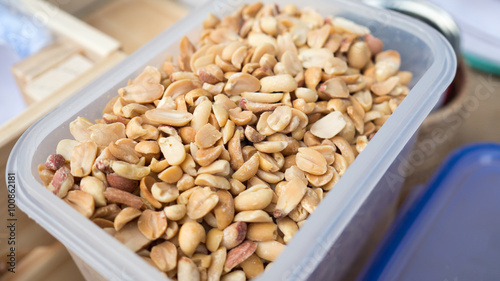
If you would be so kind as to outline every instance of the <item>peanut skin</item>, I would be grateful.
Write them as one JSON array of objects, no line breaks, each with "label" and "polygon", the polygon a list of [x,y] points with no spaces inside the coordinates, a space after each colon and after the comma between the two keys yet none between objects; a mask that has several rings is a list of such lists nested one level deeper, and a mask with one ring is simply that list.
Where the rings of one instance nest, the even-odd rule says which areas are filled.
[{"label": "peanut skin", "polygon": [[57,170],[63,166],[66,160],[65,159],[62,155],[58,154],[52,154],[48,156],[48,157],[45,164],[46,168],[49,169],[56,171]]}]

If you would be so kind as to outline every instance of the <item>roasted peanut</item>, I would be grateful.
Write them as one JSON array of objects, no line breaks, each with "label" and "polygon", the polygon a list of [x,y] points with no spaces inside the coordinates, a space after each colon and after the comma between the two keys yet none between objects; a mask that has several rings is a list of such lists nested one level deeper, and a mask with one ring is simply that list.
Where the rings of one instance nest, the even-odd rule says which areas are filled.
[{"label": "roasted peanut", "polygon": [[298,153],[296,159],[297,167],[304,171],[314,175],[323,175],[327,170],[327,164],[326,160],[322,154],[310,148],[303,148],[298,148]]},{"label": "roasted peanut", "polygon": [[284,234],[284,238],[283,239],[285,243],[288,243],[296,232],[298,231],[298,227],[296,223],[288,217],[284,217],[277,220],[277,225],[280,231]]},{"label": "roasted peanut", "polygon": [[63,139],[57,144],[56,153],[64,157],[65,160],[70,160],[71,158],[71,154],[74,147],[80,143],[79,141],[67,139]]},{"label": "roasted peanut", "polygon": [[208,212],[203,218],[204,222],[210,226],[210,227],[217,228],[217,220],[213,212]]},{"label": "roasted peanut", "polygon": [[152,187],[156,182],[156,181],[153,177],[147,176],[140,181],[140,196],[145,199],[146,199],[149,204],[153,207],[157,209],[161,208],[162,206],[160,202],[155,198],[151,192],[152,188]]},{"label": "roasted peanut", "polygon": [[212,261],[210,266],[208,270],[208,281],[215,281],[219,280],[222,274],[224,267],[225,261],[226,263],[227,252],[226,248],[222,247],[221,247],[215,251],[213,251],[211,255],[212,257]]},{"label": "roasted peanut", "polygon": [[327,143],[317,146],[310,146],[309,148],[313,149],[321,153],[327,162],[328,165],[331,165],[334,161],[334,154],[336,149],[333,144],[334,143],[329,140],[327,141],[331,143],[325,144]]},{"label": "roasted peanut", "polygon": [[193,158],[190,154],[186,154],[186,158],[185,159],[181,164],[180,166],[184,173],[193,177],[197,175],[196,166],[196,164]]},{"label": "roasted peanut", "polygon": [[283,151],[288,145],[288,141],[262,141],[264,142],[255,143],[254,145],[257,150],[261,152],[268,153],[275,153]]},{"label": "roasted peanut", "polygon": [[128,248],[133,251],[136,252],[144,247],[152,241],[146,237],[142,234],[138,227],[137,220],[134,220],[128,223],[113,236],[122,243]]},{"label": "roasted peanut", "polygon": [[90,141],[90,131],[87,129],[94,124],[93,123],[86,119],[82,117],[77,117],[77,119],[70,123],[70,124],[69,128],[71,133],[75,139],[76,140],[80,142]]},{"label": "roasted peanut", "polygon": [[102,218],[108,220],[113,221],[121,210],[116,204],[109,204],[105,206],[97,208],[96,209],[92,218]]},{"label": "roasted peanut", "polygon": [[219,131],[215,129],[215,127],[209,124],[206,124],[200,128],[196,135],[195,140],[196,144],[201,148],[208,148],[214,145],[222,136],[222,135]]},{"label": "roasted peanut", "polygon": [[233,197],[228,191],[224,190],[218,190],[217,195],[219,198],[218,204],[214,207],[213,212],[217,221],[217,227],[222,230],[226,228],[234,219],[234,214],[235,210]]},{"label": "roasted peanut", "polygon": [[116,231],[120,231],[127,223],[133,220],[141,215],[141,211],[135,208],[129,207],[127,207],[122,210],[116,216],[114,220],[114,227]]},{"label": "roasted peanut", "polygon": [[97,144],[91,141],[87,141],[75,146],[72,151],[70,161],[71,170],[71,174],[76,177],[81,177],[89,175],[91,172],[92,166],[96,157],[98,146],[97,148]]},{"label": "roasted peanut", "polygon": [[292,116],[292,112],[290,107],[286,106],[279,106],[269,116],[267,120],[268,126],[275,131],[279,132],[283,130],[290,123]]},{"label": "roasted peanut", "polygon": [[294,178],[288,182],[281,193],[278,197],[278,201],[276,207],[273,214],[275,218],[280,218],[285,216],[293,210],[300,202],[306,193],[307,187],[302,180],[298,178]]},{"label": "roasted peanut", "polygon": [[48,187],[52,180],[54,176],[55,172],[47,168],[46,168],[45,164],[39,164],[37,168],[39,175],[43,185],[48,188]]},{"label": "roasted peanut", "polygon": [[206,239],[206,245],[208,250],[212,252],[215,252],[219,247],[223,237],[223,231],[217,228],[213,228],[209,231],[208,231]]},{"label": "roasted peanut", "polygon": [[65,163],[66,161],[64,157],[60,154],[50,154],[45,163],[45,167],[48,169],[54,170],[55,171],[62,167]]},{"label": "roasted peanut", "polygon": [[[222,275],[221,281],[242,281],[246,280],[245,272],[240,270],[235,270],[223,276]],[[240,264],[241,266],[241,263]]]},{"label": "roasted peanut", "polygon": [[95,202],[95,206],[100,207],[104,206],[107,204],[104,196],[105,184],[100,180],[95,177],[89,176],[82,178],[80,182],[80,189],[88,193],[93,197]]},{"label": "roasted peanut", "polygon": [[379,82],[387,80],[392,75],[396,74],[400,67],[401,59],[399,53],[393,50],[388,50],[383,52],[378,53],[375,57],[375,76],[377,81]]},{"label": "roasted peanut", "polygon": [[341,79],[337,77],[335,77],[326,81],[320,86],[318,90],[318,94],[322,94],[323,96],[320,95],[320,97],[328,99],[333,98],[345,98],[349,97],[349,91],[345,82]]},{"label": "roasted peanut", "polygon": [[307,173],[306,176],[306,177],[308,181],[312,186],[319,187],[323,186],[329,182],[330,182],[333,177],[334,177],[334,168],[333,168],[330,166],[328,166],[327,171],[326,173],[320,176],[315,175]]},{"label": "roasted peanut", "polygon": [[228,272],[234,267],[242,262],[251,256],[255,251],[257,247],[257,243],[250,241],[247,240],[240,245],[235,248],[232,249],[228,252],[226,262],[224,268],[225,271]]},{"label": "roasted peanut", "polygon": [[138,185],[138,181],[130,179],[125,178],[115,173],[111,173],[106,175],[106,180],[110,186],[124,191],[131,192],[131,193],[135,191]]},{"label": "roasted peanut", "polygon": [[383,42],[378,38],[370,34],[366,34],[364,38],[365,43],[367,44],[372,54],[376,55],[377,54],[383,50]]},{"label": "roasted peanut", "polygon": [[196,154],[195,159],[197,163],[201,166],[207,166],[214,162],[221,154],[223,150],[223,146],[215,146],[215,147],[204,149],[200,149],[196,151],[195,156]]},{"label": "roasted peanut", "polygon": [[139,209],[143,206],[143,202],[139,197],[132,194],[128,192],[123,191],[119,189],[109,187],[104,191],[104,195],[107,200],[112,202],[124,204],[134,208]]},{"label": "roasted peanut", "polygon": [[258,242],[257,245],[255,252],[256,255],[261,258],[268,261],[274,261],[279,255],[284,248],[286,246],[276,241],[265,241],[263,242]]},{"label": "roasted peanut", "polygon": [[192,113],[180,111],[160,108],[155,108],[157,109],[153,109],[146,111],[145,115],[148,119],[154,122],[165,125],[174,126],[183,126],[190,122],[193,117]]},{"label": "roasted peanut", "polygon": [[194,178],[191,176],[187,174],[185,174],[181,177],[182,178],[178,180],[176,185],[178,190],[181,192],[189,189],[193,187],[194,187]]},{"label": "roasted peanut", "polygon": [[261,210],[271,203],[272,197],[272,193],[273,193],[271,189],[264,185],[256,185],[240,193],[234,200],[235,208],[237,211],[254,210]]},{"label": "roasted peanut", "polygon": [[217,176],[209,174],[201,174],[196,177],[195,181],[195,185],[212,187],[220,189],[229,190],[230,188],[230,184],[228,180],[225,177],[221,176]]},{"label": "roasted peanut", "polygon": [[67,194],[69,190],[73,187],[74,182],[74,178],[71,173],[69,169],[67,167],[63,166],[63,167],[59,168],[54,174],[51,180],[51,181],[47,187],[48,190],[52,192],[56,195],[61,198],[64,198]]},{"label": "roasted peanut", "polygon": [[379,96],[383,96],[389,94],[396,86],[399,82],[399,76],[393,76],[384,81],[378,82],[373,84],[370,89],[375,94]]},{"label": "roasted peanut", "polygon": [[237,246],[238,245],[245,239],[247,230],[247,224],[243,222],[236,222],[226,227],[223,231],[223,237],[221,243],[221,245],[227,249],[231,249]]},{"label": "roasted peanut", "polygon": [[161,138],[157,141],[165,158],[170,165],[179,165],[186,159],[186,155],[183,144],[175,137],[168,137],[166,138]]},{"label": "roasted peanut", "polygon": [[338,134],[339,132],[343,130],[346,124],[341,113],[337,111],[335,111],[328,114],[313,124],[310,132],[314,135],[321,138],[331,138]]},{"label": "roasted peanut", "polygon": [[229,162],[226,160],[218,160],[213,162],[213,163],[209,165],[204,167],[200,167],[199,171],[198,169],[198,174],[211,174],[219,176],[227,176],[230,174],[231,170]]},{"label": "roasted peanut", "polygon": [[175,185],[166,183],[167,182],[157,182],[152,185],[151,189],[151,193],[154,199],[155,199],[160,202],[164,203],[168,203],[176,200],[179,195],[179,190]]},{"label": "roasted peanut", "polygon": [[242,166],[237,169],[233,174],[232,178],[241,181],[239,182],[243,182],[254,176],[257,172],[259,167],[259,158],[258,154],[254,154],[248,161],[244,162]]},{"label": "roasted peanut", "polygon": [[401,56],[394,50],[383,51],[383,43],[365,27],[338,16],[325,18],[311,8],[300,9],[294,5],[279,6],[257,2],[243,7],[232,14],[220,19],[213,15],[204,21],[200,38],[195,46],[186,36],[181,39],[177,59],[167,58],[159,69],[150,66],[124,87],[106,105],[101,118],[93,122],[79,116],[68,125],[74,140],[59,141],[56,149],[38,169],[42,184],[138,254],[148,263],[158,268],[169,278],[177,280],[243,280],[255,278],[271,264],[355,159],[408,94],[412,73],[400,70]]},{"label": "roasted peanut", "polygon": [[277,183],[283,180],[284,178],[284,173],[280,172],[276,172],[274,173],[261,170],[258,170],[256,175],[261,179],[268,183],[273,184]]},{"label": "roasted peanut", "polygon": [[191,256],[194,252],[197,246],[201,243],[205,241],[206,237],[205,231],[202,225],[194,221],[188,221],[182,225],[179,231],[179,245],[184,254]]},{"label": "roasted peanut", "polygon": [[160,83],[161,75],[159,71],[153,67],[149,66],[145,68],[142,74],[133,80],[131,84],[124,88],[119,89],[119,93],[122,98],[128,102],[147,103],[151,102],[161,97],[163,93],[164,87]]},{"label": "roasted peanut", "polygon": [[249,223],[251,222],[253,223],[257,223],[272,222],[272,218],[269,215],[269,214],[262,210],[251,210],[249,211],[242,211],[240,212],[234,217],[234,221],[241,221]]},{"label": "roasted peanut", "polygon": [[187,204],[187,215],[192,219],[198,219],[203,217],[209,212],[218,204],[219,198],[215,192],[211,191],[209,187],[204,187],[206,188],[201,188],[193,191],[191,195]]},{"label": "roasted peanut", "polygon": [[167,183],[175,183],[179,181],[182,178],[183,174],[183,170],[178,166],[171,166],[166,169],[160,173],[158,174],[158,178]]},{"label": "roasted peanut", "polygon": [[93,222],[98,226],[104,230],[109,231],[108,234],[109,232],[113,236],[115,232],[113,222],[111,221],[100,218],[91,218],[92,222]]},{"label": "roasted peanut", "polygon": [[118,175],[125,178],[133,180],[139,180],[146,176],[148,176],[150,172],[150,168],[142,165],[131,164],[126,162],[120,161],[110,161],[110,165],[113,171]]},{"label": "roasted peanut", "polygon": [[90,139],[95,143],[100,146],[107,146],[111,143],[126,137],[125,130],[125,125],[121,123],[114,123],[110,124],[96,124],[89,127],[88,129],[90,132]]},{"label": "roasted peanut", "polygon": [[353,67],[358,69],[362,69],[368,62],[370,60],[371,54],[368,44],[362,41],[359,41],[353,44],[352,44],[348,52],[348,59],[350,67]]},{"label": "roasted peanut", "polygon": [[173,205],[165,207],[164,210],[166,217],[170,220],[177,221],[181,219],[185,216],[187,211],[186,206],[181,204],[176,204],[178,205]]},{"label": "roasted peanut", "polygon": [[151,240],[154,240],[160,237],[165,231],[167,227],[167,219],[163,211],[156,212],[151,210],[145,210],[141,215],[138,220],[137,224],[139,229],[144,236]]},{"label": "roasted peanut", "polygon": [[307,181],[305,173],[299,168],[295,165],[292,165],[292,166],[286,169],[285,172],[285,177],[286,181],[290,181],[294,178],[297,178],[306,184],[307,184]]},{"label": "roasted peanut", "polygon": [[177,277],[178,281],[199,281],[201,280],[200,273],[194,262],[190,259],[186,257],[181,257],[178,262]]},{"label": "roasted peanut", "polygon": [[81,190],[70,190],[64,199],[64,201],[72,207],[81,214],[87,218],[89,218],[93,215],[95,208],[93,196]]},{"label": "roasted peanut", "polygon": [[230,192],[234,195],[232,196],[236,196],[246,189],[246,186],[238,180],[234,179],[230,179],[230,183],[231,185]]},{"label": "roasted peanut", "polygon": [[162,271],[166,272],[171,270],[175,268],[177,264],[177,249],[174,244],[168,241],[162,243],[155,246],[151,248],[151,252],[150,255],[151,259],[158,268]]},{"label": "roasted peanut", "polygon": [[273,222],[270,222],[266,223],[252,223],[248,224],[247,233],[246,235],[247,239],[258,242],[261,241],[274,241],[277,237],[278,233],[276,224],[272,223]]},{"label": "roasted peanut", "polygon": [[312,213],[313,213],[315,209],[319,204],[321,200],[320,199],[317,194],[313,190],[309,188],[310,189],[307,189],[306,193],[303,198],[300,204],[302,205],[302,206],[307,212]]},{"label": "roasted peanut", "polygon": [[253,76],[246,73],[238,73],[232,74],[229,78],[224,88],[225,93],[229,95],[239,95],[243,92],[254,92],[260,90],[260,83],[258,79]]}]

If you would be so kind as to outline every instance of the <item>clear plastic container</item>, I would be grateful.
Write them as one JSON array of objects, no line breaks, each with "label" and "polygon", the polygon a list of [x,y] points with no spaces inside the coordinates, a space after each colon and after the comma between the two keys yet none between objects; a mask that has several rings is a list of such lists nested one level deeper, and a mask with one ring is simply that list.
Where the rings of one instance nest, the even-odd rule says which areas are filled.
[{"label": "clear plastic container", "polygon": [[[456,67],[456,60],[452,48],[437,31],[411,18],[388,11],[346,1],[279,1],[269,1],[280,5],[295,4],[300,7],[311,6],[324,15],[342,16],[369,27],[374,35],[383,39],[386,49],[398,49],[402,58],[402,69],[413,72],[412,91],[355,161],[270,268],[257,279],[262,280],[323,280],[327,277],[341,278],[351,268],[361,249],[383,221],[390,221],[403,179],[397,169],[406,163],[403,158],[411,151],[415,131],[437,102],[441,94],[453,79]],[[103,107],[131,77],[139,74],[146,65],[160,66],[166,55],[176,55],[180,38],[185,34],[195,42],[200,32],[202,20],[211,12],[220,17],[227,15],[242,5],[253,1],[212,1],[197,9],[85,88],[70,98],[26,131],[12,151],[6,170],[17,174],[17,198],[18,206],[64,244],[72,253],[80,268],[88,280],[108,279],[113,280],[166,280],[163,275],[94,224],[44,188],[38,178],[37,165],[44,162],[48,154],[54,151],[59,140],[71,137],[68,126],[79,115],[91,120],[99,118]]]},{"label": "clear plastic container", "polygon": [[500,213],[500,185],[500,144],[475,144],[460,149],[451,155],[436,173],[428,185],[416,189],[391,227],[377,251],[357,279],[360,280],[500,280],[500,270],[498,263],[500,256],[500,227],[498,220]]}]

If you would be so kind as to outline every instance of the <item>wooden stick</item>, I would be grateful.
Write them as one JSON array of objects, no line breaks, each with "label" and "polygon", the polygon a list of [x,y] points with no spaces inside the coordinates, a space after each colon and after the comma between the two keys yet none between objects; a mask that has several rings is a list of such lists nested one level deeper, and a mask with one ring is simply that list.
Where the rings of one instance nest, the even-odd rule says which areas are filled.
[{"label": "wooden stick", "polygon": [[33,15],[42,21],[50,29],[72,40],[87,50],[101,58],[105,58],[120,48],[120,43],[116,40],[96,29],[90,26],[48,2],[40,0],[21,0],[21,1]]}]

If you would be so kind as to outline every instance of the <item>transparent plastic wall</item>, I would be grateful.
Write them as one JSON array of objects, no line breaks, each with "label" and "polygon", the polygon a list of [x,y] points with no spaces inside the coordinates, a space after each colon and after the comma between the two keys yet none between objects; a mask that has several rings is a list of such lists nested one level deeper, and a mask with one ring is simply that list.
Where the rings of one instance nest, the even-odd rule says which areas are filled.
[{"label": "transparent plastic wall", "polygon": [[[456,66],[455,56],[449,44],[433,29],[408,17],[347,1],[300,1],[261,1],[280,5],[295,4],[300,7],[311,6],[324,15],[342,16],[369,27],[372,33],[384,41],[386,49],[395,49],[402,55],[402,69],[413,72],[412,90],[409,94],[347,171],[274,263],[258,280],[323,280],[326,276],[340,278],[345,275],[352,266],[359,252],[377,226],[390,219],[401,184],[401,175],[398,170],[402,158],[412,149],[412,136],[454,77]],[[68,205],[45,189],[38,178],[37,165],[44,162],[48,154],[54,151],[59,140],[71,137],[68,126],[79,115],[91,120],[100,118],[103,107],[129,79],[140,73],[146,65],[160,66],[166,55],[176,55],[180,38],[185,35],[195,42],[200,33],[202,20],[211,12],[221,17],[229,14],[241,5],[254,1],[227,0],[211,2],[193,12],[66,101],[30,128],[20,139],[13,150],[8,163],[7,172],[17,172],[18,184],[17,194],[19,207],[65,245],[69,249],[88,280],[94,280],[97,276],[111,280],[164,280],[163,275],[94,224],[79,214]]]}]

